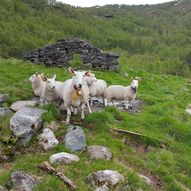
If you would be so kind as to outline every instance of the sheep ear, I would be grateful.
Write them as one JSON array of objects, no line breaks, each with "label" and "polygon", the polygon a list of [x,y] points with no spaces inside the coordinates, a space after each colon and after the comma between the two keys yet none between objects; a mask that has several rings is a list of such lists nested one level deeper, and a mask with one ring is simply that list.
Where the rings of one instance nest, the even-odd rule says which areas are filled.
[{"label": "sheep ear", "polygon": [[73,68],[69,67],[68,69],[69,73],[74,74],[75,74],[75,70]]},{"label": "sheep ear", "polygon": [[131,77],[131,80],[135,79],[133,78],[135,77]]},{"label": "sheep ear", "polygon": [[90,76],[90,72],[88,71],[87,71],[83,74],[86,76]]},{"label": "sheep ear", "polygon": [[36,72],[35,75],[38,76],[38,72]]},{"label": "sheep ear", "polygon": [[40,75],[42,80],[45,82],[48,80],[46,76],[42,75]]},{"label": "sheep ear", "polygon": [[139,84],[141,82],[141,78],[139,77],[134,78],[137,80],[138,80]]},{"label": "sheep ear", "polygon": [[56,74],[54,74],[53,78],[55,81],[56,77]]}]

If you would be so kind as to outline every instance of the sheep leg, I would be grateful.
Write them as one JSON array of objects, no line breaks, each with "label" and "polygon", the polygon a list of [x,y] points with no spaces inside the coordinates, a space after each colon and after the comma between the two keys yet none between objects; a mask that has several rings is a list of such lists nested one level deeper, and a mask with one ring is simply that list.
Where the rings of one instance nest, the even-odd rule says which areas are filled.
[{"label": "sheep leg", "polygon": [[66,124],[69,124],[70,123],[71,111],[71,107],[67,107],[67,113]]},{"label": "sheep leg", "polygon": [[78,112],[76,106],[73,110],[75,116],[76,115],[77,115]]},{"label": "sheep leg", "polygon": [[129,101],[127,100],[125,104],[125,109],[128,110],[129,106]]},{"label": "sheep leg", "polygon": [[[92,99],[90,97],[90,105],[92,108],[93,103]],[[88,105],[87,104],[87,106],[88,106]],[[89,108],[88,107],[88,109],[89,109]]]},{"label": "sheep leg", "polygon": [[133,108],[132,101],[131,99],[130,104],[130,109],[132,109]]},{"label": "sheep leg", "polygon": [[103,96],[102,95],[103,105],[105,105],[105,100]]},{"label": "sheep leg", "polygon": [[74,110],[72,106],[71,107],[71,112],[74,112]]},{"label": "sheep leg", "polygon": [[[87,105],[89,113],[92,113],[90,106],[91,104],[90,105],[88,100],[87,102]],[[90,99],[91,101],[91,98]]]},{"label": "sheep leg", "polygon": [[106,108],[107,106],[108,103],[106,102],[108,102],[106,98],[104,100],[104,104]]},{"label": "sheep leg", "polygon": [[115,103],[113,99],[112,100],[113,107],[115,107]]},{"label": "sheep leg", "polygon": [[84,112],[85,104],[84,102],[81,106],[81,119],[84,119],[85,117]]}]

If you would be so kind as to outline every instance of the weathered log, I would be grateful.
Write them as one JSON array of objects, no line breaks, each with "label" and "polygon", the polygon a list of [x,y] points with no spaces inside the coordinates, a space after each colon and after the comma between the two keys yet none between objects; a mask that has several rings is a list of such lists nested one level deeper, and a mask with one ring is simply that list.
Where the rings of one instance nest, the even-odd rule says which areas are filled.
[{"label": "weathered log", "polygon": [[112,128],[111,131],[118,132],[116,133],[126,134],[136,137],[143,138],[141,139],[151,140],[156,143],[162,145],[160,146],[167,145],[167,142],[164,140],[152,137],[150,137],[150,136],[135,132],[127,130],[120,129],[116,128]]},{"label": "weathered log", "polygon": [[39,167],[40,169],[44,171],[49,173],[49,174],[59,177],[62,181],[63,179],[63,181],[66,185],[67,186],[72,190],[75,190],[76,189],[76,185],[68,178],[62,173],[61,172],[57,172],[55,168],[52,167],[49,163],[50,162],[44,161],[46,162],[42,162]]}]

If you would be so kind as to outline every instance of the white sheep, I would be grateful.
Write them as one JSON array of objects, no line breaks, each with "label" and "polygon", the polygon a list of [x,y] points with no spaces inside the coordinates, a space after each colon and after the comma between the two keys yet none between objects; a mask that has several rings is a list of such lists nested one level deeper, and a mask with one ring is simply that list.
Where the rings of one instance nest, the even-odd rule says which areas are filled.
[{"label": "white sheep", "polygon": [[[89,73],[88,72],[80,71],[75,71],[74,69],[70,68],[69,67],[69,72],[73,74],[73,75],[72,79],[68,80],[65,86],[63,94],[63,98],[64,104],[67,109],[67,115],[66,124],[69,124],[71,115],[71,107],[76,108],[81,107],[81,119],[84,119],[85,117],[84,112],[85,104],[87,104],[89,111],[91,114],[91,109],[90,109],[88,101],[89,101],[89,89],[86,82],[85,83],[84,76],[85,76]],[[75,108],[75,113],[76,113],[76,109]]]},{"label": "white sheep", "polygon": [[39,74],[37,73],[33,75],[29,78],[29,82],[30,80],[32,84],[32,88],[35,96],[40,96],[41,98],[42,93],[45,83],[42,79],[43,74]]},{"label": "white sheep", "polygon": [[46,103],[55,101],[59,99],[59,97],[57,93],[56,92],[56,83],[55,78],[56,80],[56,75],[53,76],[53,78],[47,78],[47,77],[43,75],[44,76],[41,76],[44,82],[45,82],[45,86],[44,84],[41,97],[41,100],[42,104],[46,104]]},{"label": "white sheep", "polygon": [[102,97],[103,101],[104,104],[104,93],[107,87],[107,83],[103,80],[99,79],[96,79],[95,75],[89,72],[89,75],[85,76],[85,80],[87,83],[89,88],[90,94],[89,93],[90,97],[90,104],[92,107],[92,101],[91,97]]},{"label": "white sheep", "polygon": [[[114,85],[112,85],[107,88],[106,89],[104,94],[105,102],[105,106],[107,106],[107,102],[111,100],[111,101],[118,100],[122,101],[126,101],[125,106],[126,110],[127,108],[128,110],[129,104],[132,109],[132,101],[135,100],[137,93],[138,86],[141,79],[138,77],[134,78],[133,79],[130,86]],[[113,104],[114,106],[114,101]],[[129,103],[130,101],[130,105]]]}]

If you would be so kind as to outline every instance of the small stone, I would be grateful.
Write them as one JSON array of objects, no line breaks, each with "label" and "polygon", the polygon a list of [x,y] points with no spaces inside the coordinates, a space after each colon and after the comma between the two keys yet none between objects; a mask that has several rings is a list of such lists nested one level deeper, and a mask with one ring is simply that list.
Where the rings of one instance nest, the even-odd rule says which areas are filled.
[{"label": "small stone", "polygon": [[100,187],[104,185],[108,187],[110,187],[117,184],[125,178],[122,175],[116,171],[108,170],[101,170],[90,174],[87,178],[87,182],[96,187]]},{"label": "small stone", "polygon": [[44,132],[39,136],[40,142],[39,142],[42,147],[46,150],[50,149],[57,145],[59,143],[54,134],[50,129],[46,128],[42,131]]},{"label": "small stone", "polygon": [[69,164],[67,163],[78,162],[80,160],[78,156],[76,155],[71,154],[64,152],[60,152],[62,153],[56,153],[58,154],[51,155],[49,159],[50,163],[60,163],[60,164],[64,163]]},{"label": "small stone", "polygon": [[0,117],[5,117],[11,113],[11,110],[8,108],[6,108],[0,107]]},{"label": "small stone", "polygon": [[151,179],[144,175],[140,174],[138,176],[147,184],[150,186],[153,184]]},{"label": "small stone", "polygon": [[18,111],[23,108],[26,107],[33,107],[38,103],[35,101],[16,101],[18,102],[14,102],[10,107],[10,109],[14,111]]},{"label": "small stone", "polygon": [[81,127],[77,126],[70,126],[70,127],[67,132],[65,136],[64,141],[65,148],[70,149],[72,151],[76,151],[83,150],[86,146],[86,141],[85,134]]},{"label": "small stone", "polygon": [[17,171],[13,173],[12,172],[11,177],[12,181],[14,186],[16,190],[21,191],[32,191],[33,189],[37,184],[38,183],[37,180],[30,175],[21,171]]},{"label": "small stone", "polygon": [[0,97],[0,104],[6,101],[9,97],[9,95],[7,94],[1,94]]},{"label": "small stone", "polygon": [[103,159],[110,160],[112,157],[112,153],[108,148],[104,146],[95,145],[93,146],[89,146],[87,149],[87,151],[91,157],[91,158],[98,159]]},{"label": "small stone", "polygon": [[16,112],[13,116],[10,121],[10,129],[14,134],[14,135],[18,137],[22,137],[26,135],[28,135],[28,133],[37,131],[42,125],[42,120],[41,118],[43,113],[46,111],[41,109],[35,108],[26,107]]}]

